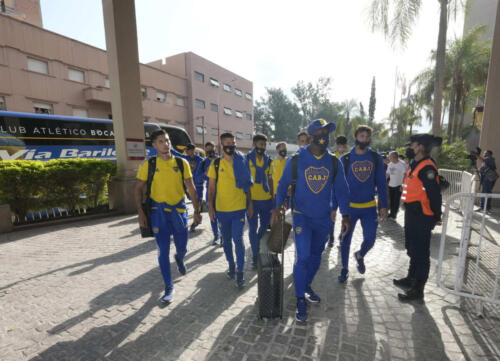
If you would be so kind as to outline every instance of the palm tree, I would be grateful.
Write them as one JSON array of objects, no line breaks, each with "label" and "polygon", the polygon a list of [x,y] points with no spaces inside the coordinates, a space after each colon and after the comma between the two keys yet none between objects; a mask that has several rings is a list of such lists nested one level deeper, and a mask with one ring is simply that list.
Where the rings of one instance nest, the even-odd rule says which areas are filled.
[{"label": "palm tree", "polygon": [[[422,0],[372,0],[370,8],[370,22],[372,27],[372,31],[381,30],[385,35],[391,39],[393,45],[398,44],[405,46],[411,34],[412,29],[420,12]],[[448,24],[448,12],[457,13],[459,8],[463,7],[462,0],[438,0],[440,4],[440,15],[438,41],[436,53],[436,62],[434,76],[434,98],[432,119],[433,123],[432,130],[434,135],[439,135],[441,129],[440,124],[442,110],[443,88],[444,81],[443,75],[445,59],[446,41],[446,36]]]},{"label": "palm tree", "polygon": [[[474,27],[463,38],[454,40],[447,51],[445,57],[445,65],[443,73],[443,96],[445,105],[449,108],[448,115],[448,125],[447,134],[449,143],[453,142],[457,137],[461,137],[465,113],[469,110],[471,102],[477,97],[484,97],[487,78],[490,54],[490,46],[488,42],[481,42],[480,37],[485,27]],[[419,102],[424,109],[432,105],[432,99],[431,95],[435,82],[433,70],[428,68],[423,71],[412,82],[418,85],[418,96]],[[436,57],[434,52],[431,57]]]}]

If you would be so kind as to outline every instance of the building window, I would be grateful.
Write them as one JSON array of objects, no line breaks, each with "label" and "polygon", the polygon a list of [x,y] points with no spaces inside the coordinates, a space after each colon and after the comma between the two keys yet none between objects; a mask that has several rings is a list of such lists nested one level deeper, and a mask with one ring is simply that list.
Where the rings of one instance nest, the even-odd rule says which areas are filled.
[{"label": "building window", "polygon": [[52,104],[43,103],[33,102],[34,111],[35,113],[44,114],[53,114],[53,108]]},{"label": "building window", "polygon": [[223,87],[224,91],[229,92],[231,92],[231,86],[227,84],[224,84]]},{"label": "building window", "polygon": [[76,82],[84,83],[84,72],[79,70],[69,68],[68,71],[68,79]]},{"label": "building window", "polygon": [[206,126],[205,129],[203,126],[199,125],[196,126],[197,134],[207,134]]},{"label": "building window", "polygon": [[141,94],[143,98],[147,98],[147,89],[145,87],[141,87]]},{"label": "building window", "polygon": [[239,89],[235,88],[234,93],[238,96],[242,96],[242,91]]},{"label": "building window", "polygon": [[45,74],[48,74],[48,63],[45,61],[40,60],[31,58],[28,58],[28,70]]},{"label": "building window", "polygon": [[218,104],[211,103],[210,106],[211,111],[218,112]]},{"label": "building window", "polygon": [[249,113],[244,114],[246,115],[246,120],[252,120],[252,115],[253,114]]},{"label": "building window", "polygon": [[225,107],[224,108],[224,114],[229,115],[233,114],[232,113],[232,112],[231,108]]},{"label": "building window", "polygon": [[253,138],[252,134],[247,134],[248,139],[250,140],[254,139]]},{"label": "building window", "polygon": [[5,97],[4,96],[0,96],[0,110],[7,110],[5,99]]},{"label": "building window", "polygon": [[245,95],[246,99],[251,100],[252,100],[252,94],[247,92],[246,94],[245,92]]},{"label": "building window", "polygon": [[166,93],[164,92],[157,91],[156,94],[156,100],[163,103],[164,102],[166,101]]},{"label": "building window", "polygon": [[205,101],[199,99],[195,99],[195,105],[196,107],[201,109],[205,109]]},{"label": "building window", "polygon": [[237,118],[243,118],[243,114],[239,111],[235,111],[235,114]]},{"label": "building window", "polygon": [[218,128],[211,128],[211,135],[216,136],[218,136]]},{"label": "building window", "polygon": [[176,101],[176,105],[184,107],[185,105],[185,103],[184,98],[180,97],[177,97]]},{"label": "building window", "polygon": [[104,81],[104,87],[109,88],[110,88],[110,81],[108,77],[106,77]]},{"label": "building window", "polygon": [[88,116],[87,110],[82,108],[73,108],[73,116],[78,117],[87,118]]},{"label": "building window", "polygon": [[220,84],[216,79],[212,78],[210,78],[210,84],[215,87],[219,87],[220,85]]},{"label": "building window", "polygon": [[194,78],[199,81],[203,83],[204,81],[204,74],[200,73],[196,71],[194,71]]},{"label": "building window", "polygon": [[243,139],[244,135],[243,137],[243,133],[239,132],[236,132],[236,138],[239,139]]}]

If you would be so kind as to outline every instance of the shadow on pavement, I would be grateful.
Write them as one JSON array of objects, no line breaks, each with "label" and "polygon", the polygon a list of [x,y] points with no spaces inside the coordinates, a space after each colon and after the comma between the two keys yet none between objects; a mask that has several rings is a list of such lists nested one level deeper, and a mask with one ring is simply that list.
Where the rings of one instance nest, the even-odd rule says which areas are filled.
[{"label": "shadow on pavement", "polygon": [[[245,294],[256,282],[256,278],[249,282],[243,289],[237,289],[232,281],[227,280],[224,273],[210,273],[197,282],[196,289],[193,293],[170,310],[169,314],[163,318],[150,329],[137,338],[115,349],[111,349],[110,359],[122,360],[132,358],[138,360],[149,360],[160,354],[163,359],[176,360],[187,349],[192,342],[198,338],[205,328],[209,326],[241,296]],[[224,290],[224,297],[215,297],[214,292]]]},{"label": "shadow on pavement", "polygon": [[[126,284],[120,284],[103,293],[91,301],[89,306],[89,310],[83,313],[65,321],[48,331],[51,334],[56,334],[68,329],[84,321],[98,312],[112,307],[118,305],[128,304],[150,293],[159,297],[164,290],[164,286],[158,266],[155,267]],[[186,262],[186,265],[191,272],[201,265],[212,262],[220,256],[220,254],[215,253],[215,249],[212,249],[194,262]],[[179,281],[180,275],[174,271],[172,273],[173,283]],[[196,255],[200,250],[186,254],[186,261]],[[175,271],[175,262],[171,262],[171,269]]]},{"label": "shadow on pavement", "polygon": [[76,263],[74,264],[62,267],[27,278],[17,281],[1,287],[0,290],[7,289],[21,283],[49,275],[58,272],[84,266],[84,268],[73,271],[70,275],[71,276],[90,271],[99,266],[118,262],[122,262],[152,251],[156,249],[156,245],[154,241],[148,240],[124,250],[101,257]]},{"label": "shadow on pavement", "polygon": [[224,324],[215,341],[207,358],[209,361],[241,359],[246,355],[247,360],[257,360],[276,359],[285,355],[296,357],[300,357],[300,348],[297,355],[297,346],[301,348],[305,340],[299,337],[293,337],[298,334],[302,336],[306,334],[306,326],[299,325],[294,328],[290,321],[295,318],[295,299],[292,274],[284,279],[284,302],[283,319],[267,319],[261,320],[258,316],[258,304],[245,306],[240,313]]},{"label": "shadow on pavement", "polygon": [[[467,301],[463,300],[460,307],[454,306],[446,306],[442,308],[443,320],[450,330],[456,344],[459,348],[465,360],[470,361],[477,358],[478,354],[486,355],[490,355],[490,359],[495,360],[500,359],[500,329],[497,327],[500,320],[496,314],[487,314],[484,318],[475,315],[474,306],[473,301]],[[474,339],[480,349],[475,351],[469,346],[471,341],[463,340],[463,325],[460,325],[460,332],[455,325],[454,316],[448,314],[453,311],[459,314],[464,320],[470,332],[469,333]]]},{"label": "shadow on pavement", "polygon": [[412,336],[414,355],[414,360],[437,360],[450,361],[446,354],[440,331],[435,322],[426,305],[418,305],[410,304],[414,307],[414,311],[411,317]]}]

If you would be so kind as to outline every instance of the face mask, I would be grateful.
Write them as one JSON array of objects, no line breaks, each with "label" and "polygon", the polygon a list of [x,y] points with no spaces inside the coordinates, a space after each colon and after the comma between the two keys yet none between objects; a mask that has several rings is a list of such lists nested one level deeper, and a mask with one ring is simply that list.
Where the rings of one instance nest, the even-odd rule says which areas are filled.
[{"label": "face mask", "polygon": [[320,134],[318,135],[314,135],[313,138],[313,143],[320,147],[323,151],[324,150],[328,147],[329,143],[329,136],[324,134]]},{"label": "face mask", "polygon": [[287,153],[287,150],[280,150],[279,153],[280,156],[285,157],[286,157]]},{"label": "face mask", "polygon": [[226,154],[230,156],[234,154],[236,147],[235,145],[230,145],[232,146],[223,146],[223,149]]},{"label": "face mask", "polygon": [[215,155],[215,151],[213,150],[209,151],[207,151],[207,157],[214,157]]},{"label": "face mask", "polygon": [[369,140],[368,142],[361,142],[357,140],[355,140],[355,144],[362,150],[363,150],[369,146],[370,144]]},{"label": "face mask", "polygon": [[406,157],[410,159],[414,159],[416,154],[415,153],[413,149],[411,148],[407,148],[405,153]]},{"label": "face mask", "polygon": [[265,150],[265,148],[263,148],[255,147],[255,149],[256,153],[260,155],[264,154]]}]

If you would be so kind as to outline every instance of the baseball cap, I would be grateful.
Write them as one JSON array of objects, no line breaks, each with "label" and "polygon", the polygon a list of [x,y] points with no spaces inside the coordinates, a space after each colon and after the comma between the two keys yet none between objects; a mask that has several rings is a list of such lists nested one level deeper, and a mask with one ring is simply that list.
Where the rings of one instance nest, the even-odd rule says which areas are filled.
[{"label": "baseball cap", "polygon": [[310,135],[314,132],[325,127],[328,127],[329,131],[329,133],[333,132],[336,128],[336,126],[333,122],[328,123],[326,120],[322,119],[316,119],[311,122],[308,127],[307,130],[308,135]]},{"label": "baseball cap", "polygon": [[423,133],[425,134],[415,134],[411,136],[410,137],[409,142],[406,144],[407,146],[414,142],[416,142],[423,145],[427,147],[430,146],[441,146],[442,142],[442,138],[433,136],[434,135]]}]

